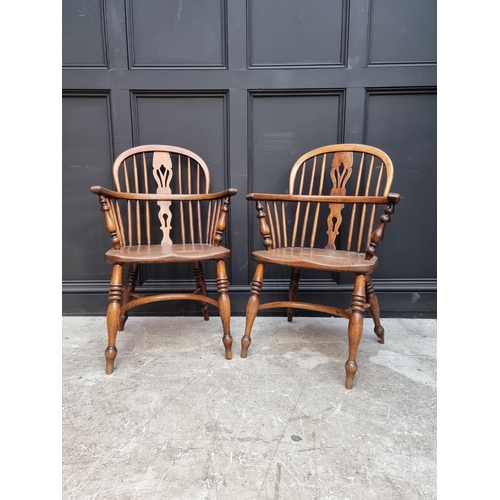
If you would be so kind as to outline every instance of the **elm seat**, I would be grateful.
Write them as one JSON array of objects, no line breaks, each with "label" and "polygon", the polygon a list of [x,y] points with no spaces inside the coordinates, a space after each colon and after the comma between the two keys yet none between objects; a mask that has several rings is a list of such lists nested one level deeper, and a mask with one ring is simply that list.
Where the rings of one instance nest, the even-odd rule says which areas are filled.
[{"label": "elm seat", "polygon": [[105,255],[106,261],[112,263],[119,262],[130,263],[134,262],[143,264],[150,263],[187,262],[226,259],[230,256],[230,250],[222,246],[216,247],[212,245],[200,244],[173,244],[175,245],[128,246],[117,250],[113,249],[107,251]]},{"label": "elm seat", "polygon": [[[230,250],[222,246],[231,197],[238,193],[234,188],[210,193],[210,172],[204,160],[193,152],[180,147],[165,145],[145,145],[128,149],[118,156],[111,167],[115,190],[110,190],[100,186],[91,186],[91,192],[98,195],[106,229],[110,237],[112,248],[105,253],[105,259],[112,267],[107,314],[108,345],[105,351],[106,373],[112,374],[117,353],[116,342],[117,332],[124,329],[130,309],[150,303],[174,300],[192,300],[201,302],[201,311],[205,320],[209,320],[208,303],[219,309],[223,333],[222,339],[226,359],[232,359],[232,337],[230,331],[230,309],[229,286],[225,262],[230,256]],[[191,262],[197,289],[187,293],[159,293],[141,294],[136,292],[136,284],[139,274],[139,266],[158,264],[169,266]],[[218,301],[208,296],[202,262],[215,261]],[[125,284],[123,278],[123,265],[129,266]]]},{"label": "elm seat", "polygon": [[333,265],[337,271],[350,272],[370,273],[374,271],[378,262],[377,256],[370,260],[366,260],[364,253],[351,252],[328,249],[306,248],[292,248],[288,247],[266,251],[256,251],[252,252],[252,259],[259,262],[281,265],[287,261],[293,261],[296,266],[300,268],[331,270]]},{"label": "elm seat", "polygon": [[[254,202],[265,249],[253,251],[250,256],[256,264],[246,309],[245,331],[241,341],[241,358],[247,357],[253,324],[259,311],[276,308],[286,308],[288,321],[292,321],[296,309],[306,309],[348,319],[348,336],[349,344],[345,387],[351,390],[357,367],[356,357],[363,329],[363,313],[368,310],[375,324],[374,331],[380,343],[384,343],[384,331],[380,319],[380,310],[371,276],[379,263],[375,253],[383,238],[386,226],[389,222],[401,195],[390,192],[394,174],[392,161],[385,152],[375,147],[359,144],[339,144],[321,147],[306,153],[297,160],[290,171],[287,194],[269,193],[249,193],[247,199]],[[298,290],[302,268],[327,272],[336,279],[343,273],[350,273],[354,278],[350,307],[341,308],[322,303],[307,303],[299,300]],[[287,300],[261,303],[261,292],[265,288],[264,271],[267,265],[291,267]]]}]

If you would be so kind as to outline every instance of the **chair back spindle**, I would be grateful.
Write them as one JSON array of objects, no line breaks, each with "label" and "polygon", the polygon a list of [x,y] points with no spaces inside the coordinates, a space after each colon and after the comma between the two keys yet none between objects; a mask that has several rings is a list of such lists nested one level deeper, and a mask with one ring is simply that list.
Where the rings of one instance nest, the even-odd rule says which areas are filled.
[{"label": "chair back spindle", "polygon": [[[202,243],[213,244],[217,221],[222,207],[220,200],[201,199],[189,200],[156,201],[142,200],[113,200],[111,209],[118,224],[117,234],[122,246],[143,245],[171,245],[175,243],[190,244]],[[116,158],[113,167],[113,181],[117,192],[143,194],[202,195],[210,193],[210,175],[207,165],[199,156],[182,148],[158,145],[132,148]]]},{"label": "chair back spindle", "polygon": [[[330,192],[332,196],[346,194],[346,185],[352,173],[352,168],[353,156],[351,152],[338,152],[333,158],[330,174],[332,185]],[[341,203],[329,203],[329,214],[327,220],[327,233],[328,239],[326,248],[330,248],[335,249],[335,240],[338,234],[342,219],[342,210],[345,205]]]},{"label": "chair back spindle", "polygon": [[388,156],[382,151],[374,147],[347,144],[322,147],[307,153],[297,160],[291,169],[289,181],[289,194],[293,196],[309,196],[311,200],[272,200],[264,202],[273,248],[301,247],[306,248],[327,248],[358,252],[364,252],[368,246],[374,227],[383,211],[382,204],[357,201],[328,203],[320,200],[315,200],[314,196],[325,197],[329,196],[358,197],[387,197],[391,188],[393,177],[393,165]]},{"label": "chair back spindle", "polygon": [[[156,192],[160,194],[172,194],[172,190],[170,185],[172,180],[172,161],[169,153],[163,152],[157,152],[153,157],[153,175],[158,186]],[[163,234],[161,244],[173,244],[170,235],[172,214],[170,209],[171,201],[158,201],[159,211],[158,216],[161,226],[160,228]]]}]

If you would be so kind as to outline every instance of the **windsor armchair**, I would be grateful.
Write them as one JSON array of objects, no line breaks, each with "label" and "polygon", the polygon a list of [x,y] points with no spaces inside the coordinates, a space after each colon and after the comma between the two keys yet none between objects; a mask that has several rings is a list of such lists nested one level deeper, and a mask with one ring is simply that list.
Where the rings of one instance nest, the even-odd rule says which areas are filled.
[{"label": "windsor armchair", "polygon": [[[376,148],[359,144],[342,144],[327,146],[312,150],[298,159],[292,167],[289,179],[289,194],[273,194],[251,193],[245,198],[255,202],[260,231],[265,249],[252,252],[251,256],[256,263],[246,310],[246,326],[241,342],[241,357],[246,358],[251,341],[251,330],[258,311],[274,308],[286,308],[288,321],[292,321],[296,309],[306,309],[348,319],[348,359],[345,365],[346,375],[345,387],[351,390],[357,369],[356,356],[362,333],[364,312],[367,308],[375,324],[374,331],[380,343],[384,343],[384,329],[381,324],[379,304],[370,275],[377,267],[378,259],[375,255],[378,246],[383,239],[385,227],[390,221],[401,195],[390,192],[393,179],[393,165],[387,154]],[[344,309],[327,305],[301,302],[298,297],[301,268],[341,273],[350,273],[355,278],[349,307]],[[287,301],[260,303],[265,267],[269,264],[289,267],[291,270]],[[377,227],[373,228],[379,215]]]},{"label": "windsor armchair", "polygon": [[[232,338],[230,332],[230,299],[228,293],[228,281],[225,261],[230,255],[230,250],[221,245],[231,198],[237,191],[233,189],[210,193],[210,173],[205,161],[193,152],[183,148],[164,145],[145,145],[128,149],[118,156],[111,167],[115,191],[98,186],[91,187],[91,192],[98,195],[106,227],[113,247],[105,253],[105,258],[112,266],[107,313],[108,346],[105,351],[106,373],[111,374],[114,369],[114,361],[117,354],[116,342],[117,332],[123,330],[128,317],[128,311],[135,307],[154,302],[173,300],[192,300],[201,302],[201,311],[205,320],[209,319],[208,303],[219,308],[223,332],[222,340],[225,350],[226,359],[232,359]],[[140,265],[161,264],[191,263],[197,289],[188,293],[172,293],[138,294],[135,289]],[[216,284],[218,295],[217,301],[208,296],[203,267],[205,261],[216,261]],[[126,283],[122,282],[124,265],[128,266]]]}]

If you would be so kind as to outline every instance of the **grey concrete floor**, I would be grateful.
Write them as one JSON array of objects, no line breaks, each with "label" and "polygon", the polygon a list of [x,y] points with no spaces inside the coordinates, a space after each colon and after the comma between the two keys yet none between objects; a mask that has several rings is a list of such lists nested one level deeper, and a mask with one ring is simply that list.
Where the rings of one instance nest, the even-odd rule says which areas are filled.
[{"label": "grey concrete floor", "polygon": [[347,358],[347,320],[340,318],[298,317],[291,323],[282,317],[257,317],[252,334],[253,341],[247,359],[240,359],[240,344],[245,318],[232,317],[233,360],[225,360],[219,316],[205,323],[201,317],[131,317],[117,341],[118,354],[113,375],[105,375],[106,321],[104,317],[62,317],[62,400],[62,495],[64,499],[149,500],[161,499],[276,500],[437,499],[437,423],[436,350],[437,319],[383,319],[387,339],[383,346],[377,342],[372,322],[367,317],[358,354],[358,369],[352,390],[346,390],[344,364]]}]

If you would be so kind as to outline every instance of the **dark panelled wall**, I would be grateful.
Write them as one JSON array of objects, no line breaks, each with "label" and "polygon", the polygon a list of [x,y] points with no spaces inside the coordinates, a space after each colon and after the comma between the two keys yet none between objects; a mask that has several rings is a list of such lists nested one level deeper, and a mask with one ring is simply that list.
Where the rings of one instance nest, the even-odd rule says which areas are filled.
[{"label": "dark panelled wall", "polygon": [[[62,73],[63,90],[62,121],[63,315],[105,315],[111,266],[103,261],[109,242],[96,196],[90,193],[90,185],[111,186],[111,162],[122,151],[137,144],[162,143],[189,148],[205,159],[211,171],[213,188],[235,187],[239,194],[233,198],[225,244],[233,251],[228,264],[232,315],[244,315],[253,268],[250,250],[262,248],[254,208],[245,198],[247,191],[286,191],[289,171],[294,161],[306,151],[328,144],[344,142],[366,143],[384,149],[395,163],[394,191],[403,194],[378,252],[380,264],[373,276],[383,317],[436,317],[436,164],[437,160],[436,105],[436,0],[182,0],[63,0]],[[351,280],[310,271],[300,284],[301,299],[349,306]],[[169,279],[168,267],[141,270],[139,291],[155,291],[164,286],[171,290],[193,290],[194,281],[190,267],[176,269],[175,279]],[[133,314],[198,314],[198,303],[185,302],[154,304],[133,310]],[[286,296],[289,278],[268,267],[263,295],[278,300]],[[215,292],[213,268],[206,266],[209,291]]]}]

